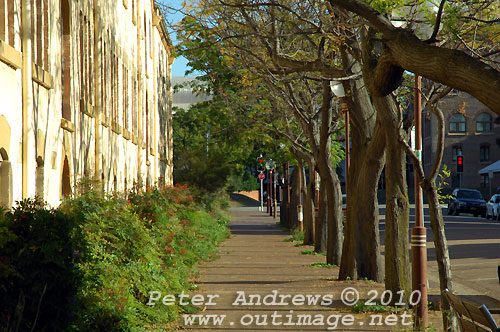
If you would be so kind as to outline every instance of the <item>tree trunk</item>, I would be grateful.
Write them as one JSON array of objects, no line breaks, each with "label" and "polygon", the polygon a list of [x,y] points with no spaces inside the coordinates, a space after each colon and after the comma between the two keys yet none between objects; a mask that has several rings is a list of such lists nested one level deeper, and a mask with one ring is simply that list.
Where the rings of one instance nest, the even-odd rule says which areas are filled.
[{"label": "tree trunk", "polygon": [[[409,205],[407,193],[406,172],[406,156],[404,151],[394,139],[392,133],[388,132],[385,169],[386,173],[386,195],[385,230],[385,287],[393,294],[397,294],[398,291],[403,291],[405,301],[406,303],[411,292],[411,281],[409,252]],[[399,300],[393,297],[394,302]]]},{"label": "tree trunk", "polygon": [[[442,291],[446,289],[453,291],[453,287],[451,271],[451,265],[448,248],[444,227],[443,217],[435,184],[427,179],[423,183],[422,187],[425,194],[428,199],[430,214],[431,226],[433,233],[436,257],[438,267],[440,284],[440,290]],[[449,304],[444,297],[441,297],[441,310],[444,312],[450,312],[451,309]],[[447,314],[443,314],[443,327],[457,326],[455,321],[450,322]]]},{"label": "tree trunk", "polygon": [[353,129],[351,133],[352,140],[351,155],[351,164],[348,177],[349,189],[347,197],[347,221],[345,227],[344,249],[339,274],[339,280],[354,279],[366,279],[382,282],[384,278],[383,262],[380,253],[379,220],[379,211],[377,195],[378,181],[384,165],[385,155],[385,135],[378,121],[371,139],[368,143],[365,133]]},{"label": "tree trunk", "polygon": [[289,217],[290,223],[289,228],[292,229],[298,227],[297,208],[299,200],[298,181],[298,174],[299,172],[297,171],[298,167],[294,167],[291,177],[290,201],[289,212],[290,213]]},{"label": "tree trunk", "polygon": [[321,180],[320,187],[319,204],[318,221],[319,225],[318,226],[318,231],[316,235],[315,252],[319,253],[326,254],[327,250],[328,220],[327,209],[328,203],[326,193],[326,187]]},{"label": "tree trunk", "polygon": [[331,162],[330,153],[325,153],[326,158],[321,158],[318,163],[322,184],[322,186],[324,182],[327,198],[328,231],[327,250],[327,263],[335,265],[340,265],[341,259],[343,239],[343,225],[342,202],[342,196],[340,182]]},{"label": "tree trunk", "polygon": [[[385,287],[393,294],[403,291],[405,301],[406,303],[411,292],[411,275],[409,255],[409,204],[407,191],[406,170],[406,152],[395,137],[401,137],[406,140],[406,135],[402,130],[402,119],[399,110],[391,97],[373,97],[374,104],[381,119],[386,137],[386,160],[385,164],[386,184],[385,238]],[[399,300],[393,297],[393,301]]]},{"label": "tree trunk", "polygon": [[[344,91],[353,91],[345,98],[350,114],[351,142],[351,159],[348,177],[347,210],[347,219],[345,227],[344,247],[339,275],[339,279],[368,279],[380,282],[384,279],[383,265],[380,253],[379,226],[378,222],[379,214],[377,195],[378,180],[382,171],[385,155],[385,135],[382,130],[363,78],[359,78],[344,83]],[[342,50],[342,61],[345,68],[351,68],[346,71],[346,75],[351,75],[362,70],[361,64],[349,54],[346,50]],[[353,45],[357,45],[358,41],[353,41]]]},{"label": "tree trunk", "polygon": [[308,162],[309,170],[309,183],[306,184],[306,177],[304,176],[303,186],[304,200],[304,237],[304,245],[314,245],[314,229],[313,231],[314,223],[314,181],[313,183],[314,175],[314,166],[312,162]]},{"label": "tree trunk", "polygon": [[331,141],[330,126],[333,118],[331,100],[332,102],[332,93],[331,88],[328,82],[324,81],[322,87],[321,124],[319,138],[319,149],[315,149],[317,153],[316,161],[318,165],[320,176],[326,187],[328,206],[328,232],[327,255],[327,263],[340,266],[342,253],[343,237],[342,193],[341,190],[340,182],[333,166],[331,155]]},{"label": "tree trunk", "polygon": [[289,182],[288,173],[287,166],[288,168],[288,163],[284,163],[283,166],[283,171],[284,169],[283,176],[283,187],[281,200],[280,207],[280,223],[282,226],[289,227],[289,218],[288,211],[289,207],[288,203],[289,187]]}]

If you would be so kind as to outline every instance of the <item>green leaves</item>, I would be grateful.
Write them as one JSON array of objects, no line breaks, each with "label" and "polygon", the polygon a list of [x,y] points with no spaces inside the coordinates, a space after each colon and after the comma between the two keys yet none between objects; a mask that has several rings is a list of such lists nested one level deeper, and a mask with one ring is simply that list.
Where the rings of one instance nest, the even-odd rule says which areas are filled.
[{"label": "green leaves", "polygon": [[129,200],[113,196],[107,196],[88,188],[75,198],[65,200],[59,209],[52,210],[33,200],[20,201],[13,213],[0,214],[0,257],[0,314],[3,322],[14,322],[16,307],[20,298],[25,302],[20,330],[31,330],[35,317],[39,313],[35,330],[58,331],[140,331],[165,329],[187,309],[177,304],[170,306],[148,306],[149,291],[159,291],[165,294],[177,294],[189,291],[192,287],[189,281],[195,265],[201,260],[208,258],[215,252],[217,243],[229,235],[226,226],[227,218],[215,210],[205,210],[202,206],[216,206],[203,193],[194,198],[192,191],[185,187],[170,187],[130,193]]}]

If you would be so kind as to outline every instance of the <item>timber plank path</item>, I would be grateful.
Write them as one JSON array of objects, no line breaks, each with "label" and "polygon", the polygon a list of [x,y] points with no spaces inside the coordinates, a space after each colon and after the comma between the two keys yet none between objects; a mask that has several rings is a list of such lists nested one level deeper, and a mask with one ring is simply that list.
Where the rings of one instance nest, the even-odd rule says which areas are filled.
[{"label": "timber plank path", "polygon": [[[326,262],[324,256],[302,255],[300,251],[313,249],[309,246],[294,246],[294,242],[284,242],[291,235],[278,226],[275,219],[253,207],[237,207],[231,209],[232,220],[230,227],[232,235],[220,248],[219,258],[202,265],[196,283],[200,288],[190,296],[195,294],[212,295],[219,295],[213,301],[217,305],[206,305],[201,312],[188,316],[194,319],[192,323],[186,324],[179,330],[202,331],[257,331],[261,332],[274,331],[410,331],[409,327],[401,325],[403,319],[397,314],[398,326],[387,326],[383,320],[381,324],[377,316],[374,320],[371,315],[380,315],[375,313],[353,313],[340,299],[342,291],[348,287],[355,287],[360,293],[362,298],[368,299],[367,293],[372,290],[383,293],[383,285],[368,281],[338,281],[338,267],[317,267],[310,264]],[[212,315],[226,316],[220,326],[211,319],[206,323],[201,324],[197,317],[213,317]],[[250,306],[250,295],[260,295],[262,302],[267,295],[267,302]],[[307,305],[307,295],[320,297],[315,305]],[[315,324],[306,325],[305,316],[301,322],[298,315],[310,315]],[[269,305],[272,300],[276,293],[276,302],[287,305]],[[298,301],[295,306],[291,300],[292,296]],[[281,301],[280,295],[291,295]],[[304,295],[306,303],[302,303],[300,295]],[[439,315],[430,313],[438,319],[432,319],[439,322]],[[347,325],[342,323],[342,319],[346,319]],[[321,305],[322,299],[326,302]],[[384,319],[388,314],[383,314]]]}]

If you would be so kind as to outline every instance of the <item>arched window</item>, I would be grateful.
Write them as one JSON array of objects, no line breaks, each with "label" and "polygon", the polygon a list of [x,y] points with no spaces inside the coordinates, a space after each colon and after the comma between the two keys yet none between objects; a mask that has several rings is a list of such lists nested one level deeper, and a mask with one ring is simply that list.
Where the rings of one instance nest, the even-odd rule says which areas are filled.
[{"label": "arched window", "polygon": [[450,119],[449,126],[449,132],[452,133],[465,133],[466,129],[466,120],[464,116],[461,114],[457,113],[453,115],[452,115]]},{"label": "arched window", "polygon": [[492,116],[487,113],[482,113],[477,117],[476,124],[476,131],[479,132],[490,132],[492,129]]}]

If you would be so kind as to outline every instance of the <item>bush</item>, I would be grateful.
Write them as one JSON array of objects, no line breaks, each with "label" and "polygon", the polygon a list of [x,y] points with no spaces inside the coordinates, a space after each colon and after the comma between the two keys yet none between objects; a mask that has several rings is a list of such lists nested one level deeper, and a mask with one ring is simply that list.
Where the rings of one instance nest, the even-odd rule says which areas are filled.
[{"label": "bush", "polygon": [[[22,202],[13,213],[4,215],[0,225],[0,272],[0,298],[4,299],[0,314],[10,322],[3,330],[9,331],[17,317],[16,308],[20,294],[25,294],[26,299],[21,331],[30,331],[39,312],[35,330],[62,331],[142,331],[168,328],[180,313],[190,309],[178,305],[166,306],[147,306],[150,291],[159,291],[163,294],[178,294],[189,291],[191,287],[189,280],[195,265],[202,259],[208,258],[215,252],[217,243],[227,237],[226,218],[218,212],[202,210],[187,188],[149,188],[145,191],[132,191],[127,199],[114,196],[105,196],[88,183],[76,198],[65,200],[58,210],[50,210],[31,201]],[[10,261],[4,257],[17,257]]]},{"label": "bush", "polygon": [[60,326],[67,326],[74,318],[74,312],[67,309],[75,305],[78,289],[82,281],[82,274],[78,267],[80,260],[78,253],[82,247],[82,240],[81,233],[76,232],[76,220],[70,218],[60,211],[46,208],[42,203],[29,199],[19,203],[12,213],[0,214],[0,288],[0,318],[2,330],[12,331],[19,324],[19,331],[43,330],[52,331],[60,330]]}]

